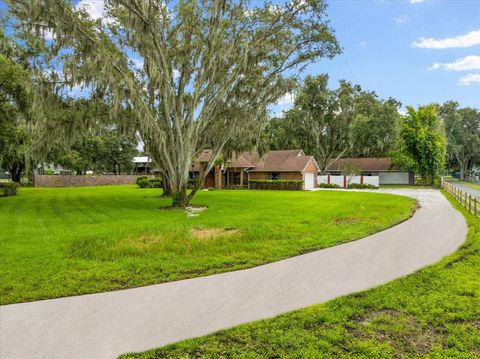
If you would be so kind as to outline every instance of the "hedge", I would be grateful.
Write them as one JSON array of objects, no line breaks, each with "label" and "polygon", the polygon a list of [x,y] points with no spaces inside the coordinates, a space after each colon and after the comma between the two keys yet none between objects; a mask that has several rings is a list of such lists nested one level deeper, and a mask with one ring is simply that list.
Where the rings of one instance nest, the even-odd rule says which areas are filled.
[{"label": "hedge", "polygon": [[17,194],[17,190],[20,184],[10,181],[6,182],[0,182],[0,195],[3,196],[13,196]]},{"label": "hedge", "polygon": [[150,179],[149,180],[147,176],[138,176],[136,180],[136,184],[141,188],[161,188],[162,186],[162,179],[160,178],[154,178]]},{"label": "hedge", "polygon": [[257,189],[290,190],[303,190],[303,180],[249,180],[249,189]]},{"label": "hedge", "polygon": [[362,184],[356,183],[352,183],[347,186],[347,188],[352,189],[377,189],[379,188],[371,184],[367,184],[363,183]]},{"label": "hedge", "polygon": [[323,188],[341,188],[338,184],[330,183],[321,183],[323,184],[319,184],[318,187]]}]

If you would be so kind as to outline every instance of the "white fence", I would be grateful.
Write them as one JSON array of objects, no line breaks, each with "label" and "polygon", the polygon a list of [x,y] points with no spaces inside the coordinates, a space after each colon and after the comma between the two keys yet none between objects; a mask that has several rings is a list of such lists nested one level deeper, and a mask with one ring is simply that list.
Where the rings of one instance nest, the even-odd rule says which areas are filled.
[{"label": "white fence", "polygon": [[334,184],[340,187],[345,188],[350,184],[369,184],[378,187],[379,185],[379,176],[345,176],[341,175],[337,176],[329,175],[324,175],[322,176],[317,176],[317,181],[318,185],[325,184]]}]

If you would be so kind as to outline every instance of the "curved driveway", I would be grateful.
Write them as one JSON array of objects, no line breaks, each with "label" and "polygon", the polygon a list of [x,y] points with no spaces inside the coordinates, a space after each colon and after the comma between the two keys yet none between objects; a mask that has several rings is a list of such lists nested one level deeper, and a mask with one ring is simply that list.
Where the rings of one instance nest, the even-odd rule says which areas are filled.
[{"label": "curved driveway", "polygon": [[238,324],[270,317],[347,294],[367,289],[413,272],[420,268],[438,261],[442,257],[456,250],[466,239],[467,226],[462,215],[454,209],[438,190],[385,190],[385,192],[417,197],[421,206],[412,218],[392,228],[357,241],[245,270],[120,291],[4,306],[0,308],[0,355],[1,359],[16,358],[113,358],[124,352],[140,351],[234,326]]}]

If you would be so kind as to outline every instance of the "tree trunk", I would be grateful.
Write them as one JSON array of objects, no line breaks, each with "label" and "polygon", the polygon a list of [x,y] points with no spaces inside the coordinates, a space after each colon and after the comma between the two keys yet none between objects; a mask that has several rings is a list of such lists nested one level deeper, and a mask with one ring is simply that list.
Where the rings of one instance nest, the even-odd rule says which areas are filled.
[{"label": "tree trunk", "polygon": [[164,176],[162,178],[162,197],[171,197],[172,195],[172,191],[169,185],[167,180],[166,180]]},{"label": "tree trunk", "polygon": [[17,163],[16,164],[10,167],[9,169],[11,174],[11,178],[13,182],[21,183],[21,176],[23,168],[23,166]]},{"label": "tree trunk", "polygon": [[186,189],[183,189],[177,192],[174,192],[171,194],[172,198],[172,207],[180,208],[184,208],[187,207],[191,199],[187,196]]}]

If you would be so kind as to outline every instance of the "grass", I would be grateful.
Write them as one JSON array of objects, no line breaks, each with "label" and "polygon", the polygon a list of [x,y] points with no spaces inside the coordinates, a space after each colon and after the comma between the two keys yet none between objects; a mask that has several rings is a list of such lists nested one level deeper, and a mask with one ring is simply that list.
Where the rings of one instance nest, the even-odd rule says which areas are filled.
[{"label": "grass", "polygon": [[22,188],[16,197],[0,198],[0,263],[0,297],[3,304],[121,289],[235,270],[254,266],[360,238],[393,225],[409,217],[415,204],[411,199],[405,197],[366,193],[279,191],[254,191],[242,190],[200,191],[194,200],[194,204],[208,205],[208,209],[191,218],[183,210],[162,210],[158,208],[170,204],[170,199],[160,197],[160,189],[140,189],[135,186],[104,186],[76,188]]},{"label": "grass", "polygon": [[455,253],[446,257],[438,263],[408,276],[370,290],[290,313],[268,320],[254,322],[197,339],[189,340],[140,354],[128,354],[123,358],[189,358],[206,357],[213,358],[224,357],[263,358],[267,357],[284,358],[408,358],[413,357],[448,358],[479,358],[480,352],[480,219],[468,213],[455,202],[455,207],[463,213],[469,225],[467,242]]},{"label": "grass", "polygon": [[468,183],[470,182],[466,183],[472,188],[475,189],[480,190],[480,184]]},{"label": "grass", "polygon": [[430,186],[415,185],[391,184],[384,184],[379,186],[381,187],[379,188],[390,188],[397,189],[395,188],[417,189],[432,189],[436,187]]}]

